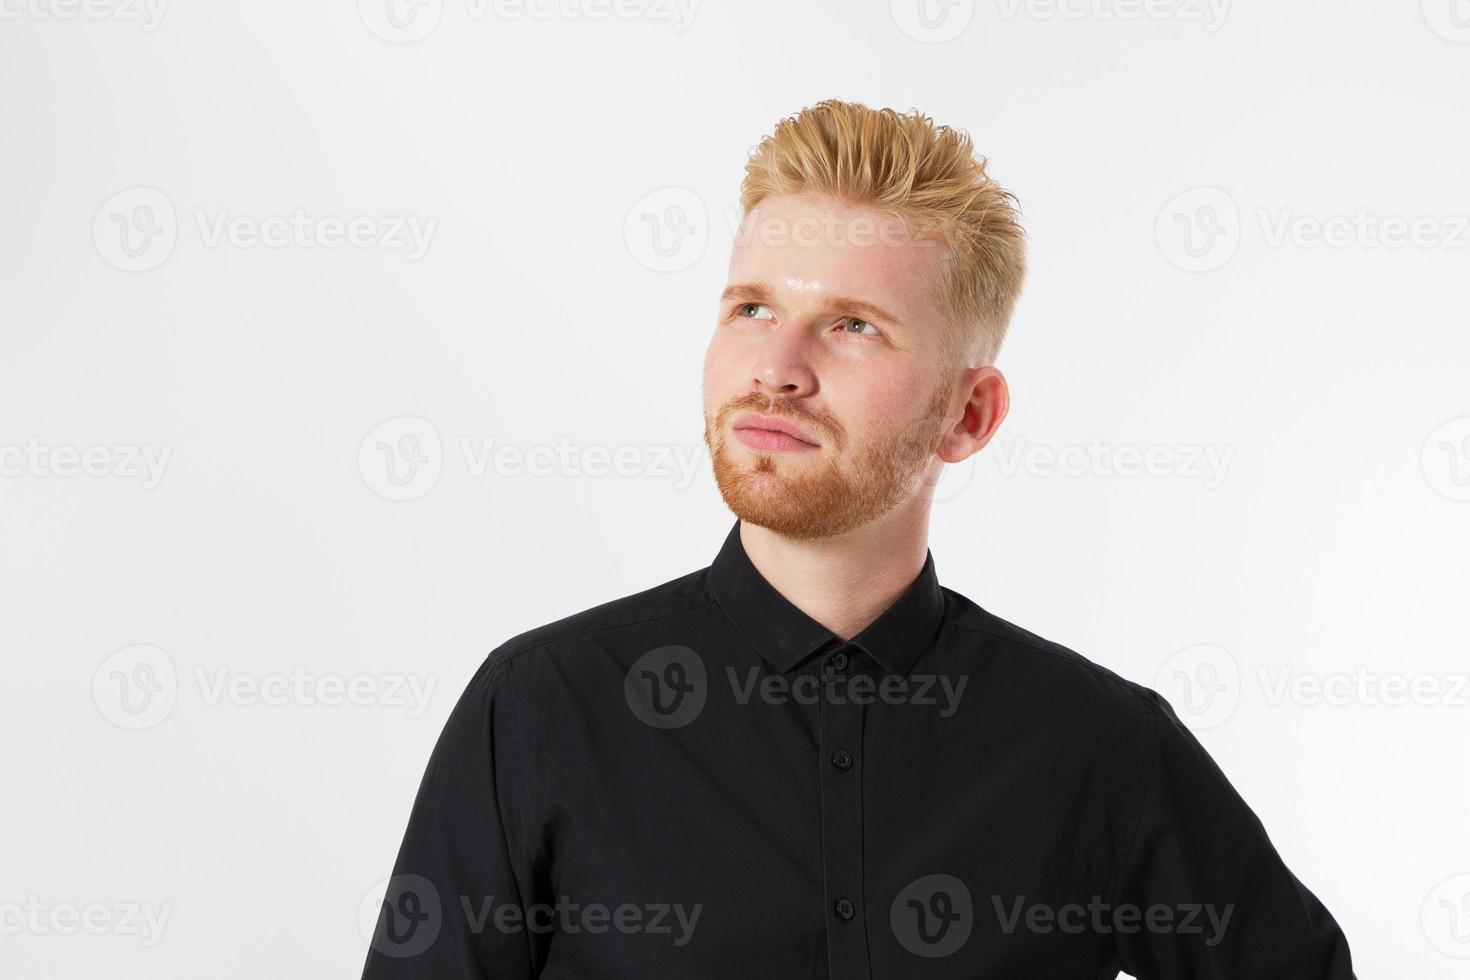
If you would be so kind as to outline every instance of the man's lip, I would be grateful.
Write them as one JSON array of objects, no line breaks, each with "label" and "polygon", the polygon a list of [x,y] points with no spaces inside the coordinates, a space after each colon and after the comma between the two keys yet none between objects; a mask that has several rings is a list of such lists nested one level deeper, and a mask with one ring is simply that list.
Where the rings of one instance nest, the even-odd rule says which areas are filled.
[{"label": "man's lip", "polygon": [[755,414],[742,414],[735,419],[732,428],[736,430],[743,429],[760,429],[782,433],[814,446],[821,445],[802,428],[783,419]]}]

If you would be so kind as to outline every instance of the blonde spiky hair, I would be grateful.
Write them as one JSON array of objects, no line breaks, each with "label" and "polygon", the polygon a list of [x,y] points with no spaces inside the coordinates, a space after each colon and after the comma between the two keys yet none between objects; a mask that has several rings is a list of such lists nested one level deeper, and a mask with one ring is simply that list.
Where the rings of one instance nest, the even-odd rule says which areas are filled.
[{"label": "blonde spiky hair", "polygon": [[939,304],[948,320],[944,349],[953,358],[989,365],[998,353],[1025,276],[1024,232],[1019,224],[1019,201],[987,176],[985,157],[977,157],[968,134],[939,124],[916,109],[907,114],[829,98],[786,118],[750,153],[741,187],[741,210],[746,216],[766,196],[815,192],[898,217],[913,234],[941,236],[949,250],[937,286]]}]

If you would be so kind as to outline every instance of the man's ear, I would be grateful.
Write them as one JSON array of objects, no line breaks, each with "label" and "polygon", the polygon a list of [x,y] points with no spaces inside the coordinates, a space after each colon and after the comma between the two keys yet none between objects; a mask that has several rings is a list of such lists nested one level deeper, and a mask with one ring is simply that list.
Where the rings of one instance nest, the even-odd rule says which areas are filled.
[{"label": "man's ear", "polygon": [[998,368],[989,365],[968,370],[961,376],[960,389],[967,392],[967,397],[958,407],[960,416],[946,434],[937,451],[937,455],[947,463],[957,463],[980,451],[991,439],[1008,413],[1010,399],[1006,380]]}]

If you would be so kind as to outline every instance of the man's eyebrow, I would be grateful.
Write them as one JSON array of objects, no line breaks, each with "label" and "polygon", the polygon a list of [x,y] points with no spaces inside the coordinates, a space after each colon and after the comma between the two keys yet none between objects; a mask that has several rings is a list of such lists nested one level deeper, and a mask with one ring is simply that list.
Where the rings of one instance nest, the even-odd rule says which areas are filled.
[{"label": "man's eyebrow", "polygon": [[898,326],[902,326],[902,322],[895,316],[876,304],[861,299],[846,297],[835,297],[829,301],[831,306],[861,314]]},{"label": "man's eyebrow", "polygon": [[[851,297],[840,296],[827,299],[826,306],[849,311],[854,315],[859,314],[902,327],[902,322],[895,316],[876,304],[868,301]],[[773,302],[771,290],[763,283],[755,282],[733,283],[725,289],[721,296],[722,302],[737,299],[766,304]]]},{"label": "man's eyebrow", "polygon": [[721,296],[722,302],[737,298],[745,299],[753,302],[768,303],[772,302],[772,294],[770,290],[765,284],[757,282],[733,283],[725,289]]}]

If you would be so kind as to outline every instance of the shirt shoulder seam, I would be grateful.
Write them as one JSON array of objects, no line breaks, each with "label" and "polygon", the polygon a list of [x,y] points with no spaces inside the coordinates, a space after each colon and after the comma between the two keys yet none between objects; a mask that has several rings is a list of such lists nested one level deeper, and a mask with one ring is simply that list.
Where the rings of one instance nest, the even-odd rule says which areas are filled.
[{"label": "shirt shoulder seam", "polygon": [[1101,676],[1136,697],[1141,697],[1139,685],[1124,678],[1099,664],[1093,662],[1072,651],[1061,652],[1067,648],[1043,638],[1031,638],[1004,633],[989,627],[967,624],[951,618],[951,623],[959,629],[983,634],[1021,645],[1095,675]]},{"label": "shirt shoulder seam", "polygon": [[[524,895],[519,870],[523,867],[535,868],[537,860],[550,861],[540,841],[529,832],[530,795],[531,781],[525,758],[525,731],[516,702],[509,661],[490,661],[486,681],[492,688],[503,693],[509,723],[521,743],[518,747],[521,751],[509,753],[514,759],[518,778],[506,781],[518,783],[518,787],[511,788],[514,831],[508,826],[504,830],[507,849],[513,855],[511,876],[517,890],[517,900],[524,905]],[[534,962],[534,951],[528,935],[526,948],[528,957]],[[517,862],[522,856],[527,859],[525,865]]]},{"label": "shirt shoulder seam", "polygon": [[1157,761],[1159,729],[1159,714],[1156,706],[1141,692],[1135,693],[1144,713],[1144,744],[1139,756],[1136,779],[1137,788],[1134,793],[1129,815],[1125,823],[1125,832],[1113,881],[1110,888],[1115,908],[1120,900],[1129,864],[1133,858],[1142,824],[1142,818]]}]

